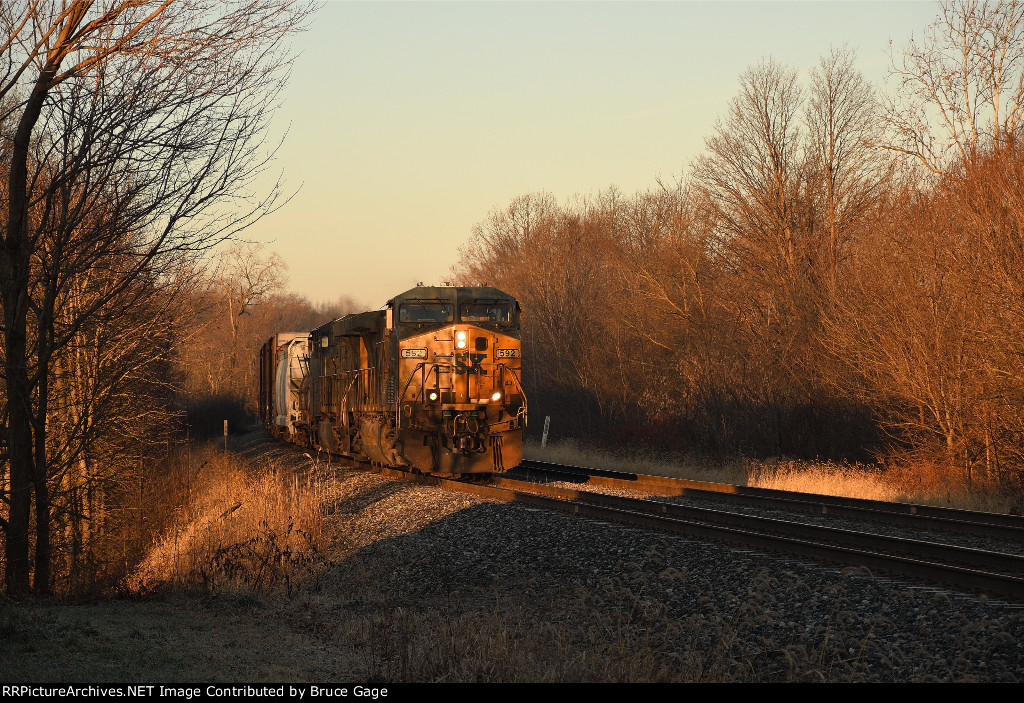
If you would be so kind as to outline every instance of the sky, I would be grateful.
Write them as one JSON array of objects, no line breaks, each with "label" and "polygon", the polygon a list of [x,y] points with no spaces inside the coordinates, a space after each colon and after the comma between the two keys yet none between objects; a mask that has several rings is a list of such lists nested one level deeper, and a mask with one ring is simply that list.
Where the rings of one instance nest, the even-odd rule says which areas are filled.
[{"label": "sky", "polygon": [[275,136],[285,135],[273,167],[294,197],[244,234],[280,255],[288,267],[288,289],[321,303],[349,295],[369,310],[422,281],[427,285],[444,283],[475,225],[522,194],[546,191],[563,202],[613,187],[628,195],[684,174],[736,93],[741,72],[768,57],[806,74],[831,48],[845,45],[857,52],[858,66],[868,80],[883,87],[891,56],[935,19],[939,5],[923,1],[709,1],[411,2],[327,0],[292,46],[298,55],[272,127]]}]

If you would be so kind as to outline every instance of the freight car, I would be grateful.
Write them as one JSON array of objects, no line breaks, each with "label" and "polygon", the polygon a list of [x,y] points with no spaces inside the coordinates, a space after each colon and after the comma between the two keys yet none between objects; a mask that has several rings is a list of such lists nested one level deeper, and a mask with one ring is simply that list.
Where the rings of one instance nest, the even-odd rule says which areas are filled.
[{"label": "freight car", "polygon": [[262,346],[260,360],[260,416],[270,433],[301,445],[384,466],[405,467],[428,474],[460,474],[501,472],[520,463],[528,403],[521,382],[520,308],[514,297],[490,287],[418,287],[391,298],[383,310],[352,314],[329,322],[308,333],[277,334]]}]

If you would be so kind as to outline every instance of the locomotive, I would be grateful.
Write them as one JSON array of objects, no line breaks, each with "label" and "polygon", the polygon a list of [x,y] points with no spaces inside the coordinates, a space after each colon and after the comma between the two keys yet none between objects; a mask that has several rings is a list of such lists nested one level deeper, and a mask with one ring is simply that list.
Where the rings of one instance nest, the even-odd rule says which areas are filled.
[{"label": "locomotive", "polygon": [[390,299],[382,310],[351,314],[322,325],[308,333],[282,333],[270,338],[260,350],[260,419],[272,434],[300,445],[383,466],[406,467],[418,472],[446,475],[502,472],[520,463],[528,405],[521,381],[520,308],[515,298],[493,287],[417,287]]}]

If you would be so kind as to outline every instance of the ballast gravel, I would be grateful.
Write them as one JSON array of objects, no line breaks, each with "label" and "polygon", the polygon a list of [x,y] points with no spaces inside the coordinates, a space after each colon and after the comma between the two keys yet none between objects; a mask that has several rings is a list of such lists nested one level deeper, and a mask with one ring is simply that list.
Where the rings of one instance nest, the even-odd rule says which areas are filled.
[{"label": "ballast gravel", "polygon": [[[339,470],[327,518],[335,537],[329,565],[309,588],[310,607],[296,607],[286,615],[296,625],[351,642],[370,677],[413,680],[520,680],[809,681],[1017,681],[1024,678],[1024,606],[875,574],[861,568],[841,568],[503,503],[490,502],[359,471]],[[464,666],[439,665],[436,652],[449,648]],[[473,640],[474,664],[456,645]],[[417,668],[412,661],[430,654],[433,668]],[[479,651],[480,642],[490,642],[494,661]],[[382,643],[381,631],[395,635]]]}]

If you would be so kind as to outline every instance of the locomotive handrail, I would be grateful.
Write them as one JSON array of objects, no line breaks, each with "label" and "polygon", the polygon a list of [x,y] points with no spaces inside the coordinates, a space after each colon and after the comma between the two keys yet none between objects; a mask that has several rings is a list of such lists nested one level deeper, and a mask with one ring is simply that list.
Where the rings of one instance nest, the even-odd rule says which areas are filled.
[{"label": "locomotive handrail", "polygon": [[[410,374],[408,379],[405,384],[400,395],[395,404],[401,404],[409,387],[417,372],[422,371],[423,368],[428,365],[428,362],[420,362],[415,366]],[[428,378],[429,380],[429,373],[423,378],[421,380],[421,386],[425,386]],[[442,365],[434,362],[430,364],[433,371]],[[450,369],[453,368],[449,363],[444,365]]]},{"label": "locomotive handrail", "polygon": [[[319,394],[320,402],[323,406],[336,413],[339,419],[348,412],[348,398],[353,386],[358,381],[359,376],[345,372],[329,374],[323,374],[319,377],[325,381],[321,386],[321,390]],[[339,383],[337,387],[338,395],[335,399],[334,386],[326,381],[347,381],[348,383],[343,392]],[[325,402],[324,395],[330,396],[330,402]]]},{"label": "locomotive handrail", "polygon": [[[360,378],[365,377],[369,378],[377,370],[371,367],[340,371],[330,374],[322,374],[320,378],[329,379],[347,379],[351,377],[349,384],[344,393],[344,397],[347,405],[348,394],[351,392],[353,386]],[[357,397],[356,401],[356,405],[362,406],[369,402],[368,395],[368,389],[375,385],[365,379],[360,388],[357,388],[356,395],[361,397]],[[340,411],[340,401],[339,403],[339,413]]]},{"label": "locomotive handrail", "polygon": [[396,427],[401,427],[400,407],[405,397],[405,395],[409,387],[417,372],[421,370],[425,366],[427,362],[419,362],[409,375],[408,379],[405,384],[400,395],[396,401],[395,414]]},{"label": "locomotive handrail", "polygon": [[338,408],[339,420],[343,414],[344,416],[344,420],[343,424],[347,429],[349,427],[348,416],[348,398],[349,394],[359,377],[357,376],[353,376],[341,397],[338,404]]},{"label": "locomotive handrail", "polygon": [[400,405],[403,400],[408,389],[417,372],[421,370],[425,366],[427,362],[419,362],[409,375],[409,376],[396,403],[396,404]]},{"label": "locomotive handrail", "polygon": [[421,388],[425,388],[431,373],[443,367],[451,374],[455,368],[453,364],[445,362],[438,362],[436,359],[432,362],[420,362],[414,367],[407,380],[401,394],[396,401],[396,406],[395,410],[396,416],[396,424],[400,426],[400,405],[404,401],[405,395],[409,387],[417,372],[421,372],[429,364],[432,370],[421,377]]},{"label": "locomotive handrail", "polygon": [[523,404],[517,416],[517,418],[520,413],[523,417],[523,428],[526,429],[527,419],[527,415],[528,399],[513,368],[507,366],[503,363],[499,363],[498,366],[502,371],[502,376],[506,370],[509,371],[523,399]]}]

